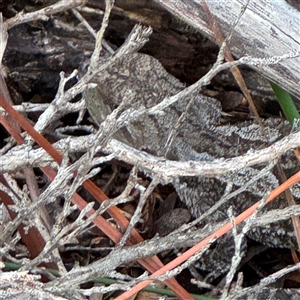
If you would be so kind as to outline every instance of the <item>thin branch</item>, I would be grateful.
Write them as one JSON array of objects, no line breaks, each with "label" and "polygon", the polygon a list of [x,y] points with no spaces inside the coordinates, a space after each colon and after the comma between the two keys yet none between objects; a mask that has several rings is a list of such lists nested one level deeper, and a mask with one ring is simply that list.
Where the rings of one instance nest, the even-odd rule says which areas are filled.
[{"label": "thin branch", "polygon": [[[164,184],[168,183],[181,176],[196,176],[211,177],[220,176],[229,172],[236,172],[244,168],[267,163],[278,158],[290,150],[300,146],[300,131],[289,135],[276,142],[270,146],[260,150],[252,150],[243,155],[228,159],[216,158],[213,162],[197,161],[172,161],[161,157],[157,157],[142,151],[137,150],[119,141],[112,139],[103,150],[100,146],[97,151],[101,150],[109,154],[114,154],[117,159],[133,165],[137,164],[139,169],[150,175],[160,175],[160,182]],[[35,167],[53,164],[53,167],[57,165],[43,149],[30,149],[19,146],[0,157],[0,168],[3,173],[15,171],[23,168],[28,165]],[[94,134],[88,136],[74,137],[62,140],[52,145],[58,150],[63,150],[67,145],[69,153],[84,152],[88,150],[91,142],[96,138]]]},{"label": "thin branch", "polygon": [[54,4],[33,12],[28,13],[20,12],[14,17],[7,20],[5,22],[8,29],[20,24],[38,20],[42,20],[47,21],[49,18],[49,16],[60,12],[80,6],[85,5],[87,1],[88,0],[61,0]]}]

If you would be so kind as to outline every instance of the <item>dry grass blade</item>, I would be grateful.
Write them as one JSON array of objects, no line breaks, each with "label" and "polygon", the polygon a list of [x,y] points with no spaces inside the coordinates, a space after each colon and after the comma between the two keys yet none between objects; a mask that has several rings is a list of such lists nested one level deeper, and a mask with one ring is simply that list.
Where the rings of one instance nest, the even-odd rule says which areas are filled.
[{"label": "dry grass blade", "polygon": [[[257,121],[261,127],[261,129],[264,135],[265,135],[265,131],[259,115],[256,108],[252,98],[248,89],[241,73],[238,67],[236,66],[235,66],[231,68],[230,69],[235,79],[242,91],[245,97],[248,102],[251,109],[254,114]],[[201,0],[202,4],[207,12],[209,23],[211,27],[211,29],[215,36],[216,43],[220,46],[224,43],[224,38],[214,16],[211,13],[207,4],[206,0]],[[234,61],[234,59],[230,51],[226,45],[224,56],[227,61]],[[246,4],[244,9],[246,9],[247,4]],[[241,13],[242,16],[244,10]]]}]

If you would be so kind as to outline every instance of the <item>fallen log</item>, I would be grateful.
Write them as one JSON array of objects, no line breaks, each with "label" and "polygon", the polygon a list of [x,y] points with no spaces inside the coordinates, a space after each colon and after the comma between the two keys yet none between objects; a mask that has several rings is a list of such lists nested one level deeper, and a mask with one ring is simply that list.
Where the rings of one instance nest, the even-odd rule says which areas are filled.
[{"label": "fallen log", "polygon": [[[238,58],[245,56],[250,56],[258,58],[270,58],[276,56],[281,56],[286,54],[299,52],[297,57],[286,59],[277,64],[261,65],[253,67],[270,80],[276,83],[298,98],[300,98],[300,29],[300,12],[295,8],[283,0],[278,1],[260,0],[255,1],[249,1],[246,9],[236,26],[228,45],[233,55]],[[212,40],[216,39],[212,24],[213,21],[207,10],[204,0],[186,0],[182,1],[174,0],[154,0],[170,12],[194,28],[200,31]],[[212,1],[206,0],[210,12],[220,28],[224,37],[230,33],[243,8],[247,1],[243,0],[221,1]]]}]

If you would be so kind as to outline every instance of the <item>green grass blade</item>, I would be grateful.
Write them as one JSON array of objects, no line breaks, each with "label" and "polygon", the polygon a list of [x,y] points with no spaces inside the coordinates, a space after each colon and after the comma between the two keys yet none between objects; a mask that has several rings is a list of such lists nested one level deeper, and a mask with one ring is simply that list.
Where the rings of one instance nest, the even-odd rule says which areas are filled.
[{"label": "green grass blade", "polygon": [[293,125],[294,121],[294,119],[300,119],[300,116],[294,103],[290,94],[286,91],[274,83],[270,82],[272,88],[281,107],[287,120],[288,120],[291,125]]}]

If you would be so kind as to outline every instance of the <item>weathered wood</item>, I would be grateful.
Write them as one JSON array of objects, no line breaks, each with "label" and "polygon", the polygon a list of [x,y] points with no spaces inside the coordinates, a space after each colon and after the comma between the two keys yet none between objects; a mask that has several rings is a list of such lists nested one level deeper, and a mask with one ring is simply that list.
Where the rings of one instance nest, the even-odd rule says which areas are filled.
[{"label": "weathered wood", "polygon": [[[269,58],[273,56],[279,56],[293,52],[300,51],[300,12],[283,0],[271,1],[273,0],[250,0],[247,8],[236,27],[229,43],[229,46],[234,56],[241,57],[246,55],[261,58]],[[154,0],[169,11],[210,38],[214,40],[215,36],[211,28],[209,18],[205,6],[204,1],[194,0]],[[257,66],[255,69],[262,73],[264,76],[278,84],[300,99],[300,56],[282,61],[278,64],[274,65]],[[212,0],[207,0],[207,4],[211,13],[216,20],[224,36],[228,35],[247,0],[216,1]]]}]

